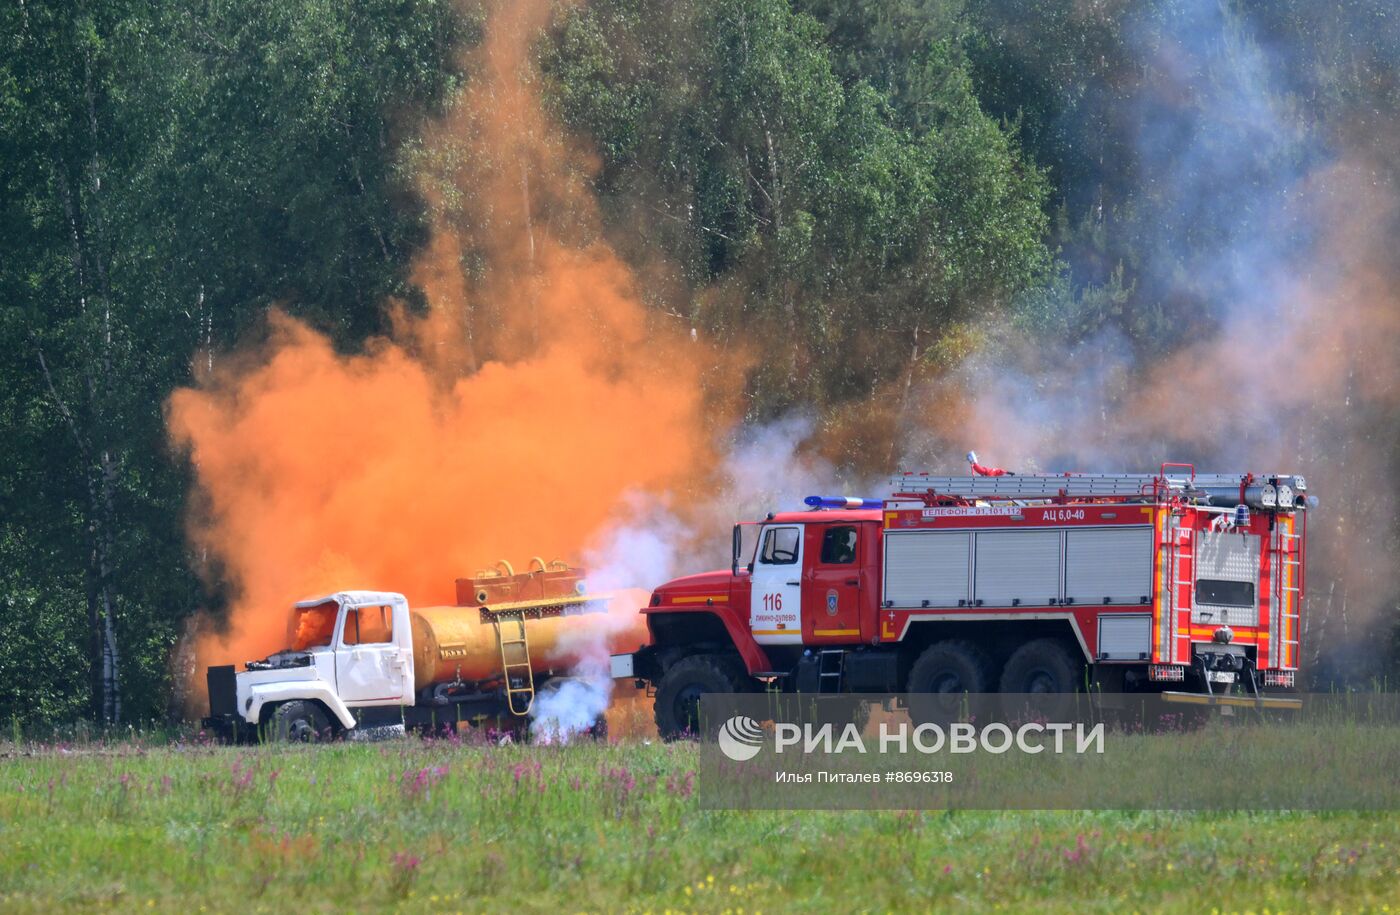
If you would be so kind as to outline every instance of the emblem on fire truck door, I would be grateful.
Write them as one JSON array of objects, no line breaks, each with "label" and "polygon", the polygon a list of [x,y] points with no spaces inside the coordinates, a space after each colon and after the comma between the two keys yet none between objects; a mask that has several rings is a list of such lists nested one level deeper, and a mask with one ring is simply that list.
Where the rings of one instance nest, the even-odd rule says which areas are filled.
[{"label": "emblem on fire truck door", "polygon": [[838,592],[835,590],[828,590],[826,597],[826,608],[829,616],[835,616],[838,611]]}]

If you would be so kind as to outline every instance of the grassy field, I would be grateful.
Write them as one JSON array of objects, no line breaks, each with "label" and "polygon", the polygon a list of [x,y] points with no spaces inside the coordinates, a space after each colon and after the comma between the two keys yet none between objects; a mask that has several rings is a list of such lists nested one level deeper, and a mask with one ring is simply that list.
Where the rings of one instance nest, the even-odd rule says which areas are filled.
[{"label": "grassy field", "polygon": [[708,912],[1025,910],[1128,911],[1389,911],[1400,906],[1400,817],[1392,813],[846,813],[701,811],[695,801],[697,748],[644,742],[556,747],[458,745],[404,739],[290,748],[147,747],[138,740],[103,746],[0,745],[0,910],[14,913],[62,910],[299,911],[400,909],[425,912],[686,911]]}]

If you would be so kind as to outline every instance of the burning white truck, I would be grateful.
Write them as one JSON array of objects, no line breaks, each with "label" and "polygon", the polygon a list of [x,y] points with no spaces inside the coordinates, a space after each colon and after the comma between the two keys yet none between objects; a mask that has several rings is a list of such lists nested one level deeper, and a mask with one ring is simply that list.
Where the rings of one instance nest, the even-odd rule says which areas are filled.
[{"label": "burning white truck", "polygon": [[[588,595],[580,569],[536,560],[532,569],[517,575],[508,564],[457,582],[458,605],[412,609],[403,594],[374,591],[344,591],[296,603],[290,613],[285,649],[236,670],[234,665],[210,666],[207,675],[210,713],[202,725],[224,740],[243,742],[255,740],[315,741],[366,728],[397,725],[428,731],[494,723],[504,730],[524,733],[535,705],[566,686],[583,650],[605,637],[607,595]],[[601,714],[587,726],[594,737],[606,732]]]}]

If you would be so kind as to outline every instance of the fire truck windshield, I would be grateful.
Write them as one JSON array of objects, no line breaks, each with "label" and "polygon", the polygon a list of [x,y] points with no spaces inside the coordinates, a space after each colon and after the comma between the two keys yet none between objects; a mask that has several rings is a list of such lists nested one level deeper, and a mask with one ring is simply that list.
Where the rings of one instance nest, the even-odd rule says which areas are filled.
[{"label": "fire truck windshield", "polygon": [[310,607],[295,608],[291,624],[291,643],[293,650],[299,650],[330,646],[333,635],[339,606],[332,601]]}]

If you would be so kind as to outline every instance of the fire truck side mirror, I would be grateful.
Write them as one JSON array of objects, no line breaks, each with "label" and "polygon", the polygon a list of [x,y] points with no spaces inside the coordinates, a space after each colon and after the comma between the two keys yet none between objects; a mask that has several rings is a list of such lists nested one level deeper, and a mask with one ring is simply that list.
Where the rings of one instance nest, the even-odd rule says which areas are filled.
[{"label": "fire truck side mirror", "polygon": [[735,523],[732,533],[732,562],[731,571],[733,576],[737,577],[739,573],[739,565],[742,546],[742,530],[741,525]]}]

